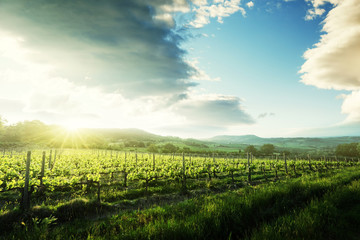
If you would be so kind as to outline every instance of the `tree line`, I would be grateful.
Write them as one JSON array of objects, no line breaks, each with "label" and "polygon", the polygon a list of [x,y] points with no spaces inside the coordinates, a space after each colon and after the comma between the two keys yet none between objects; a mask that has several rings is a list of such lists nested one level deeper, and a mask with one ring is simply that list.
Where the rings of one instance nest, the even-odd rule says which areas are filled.
[{"label": "tree line", "polygon": [[[217,150],[216,147],[210,147],[206,144],[188,140],[181,141],[187,146],[180,147],[172,143],[159,143],[155,141],[144,141],[128,139],[124,139],[121,143],[113,143],[112,140],[105,137],[100,134],[95,134],[85,130],[80,130],[76,132],[70,132],[60,126],[54,125],[47,125],[40,121],[36,120],[19,122],[15,124],[8,125],[6,120],[0,116],[0,148],[10,148],[36,146],[44,146],[58,148],[89,148],[104,149],[123,150],[123,148],[141,148],[153,153],[186,153],[209,154],[215,153],[220,155],[233,154],[238,154],[243,155],[250,152],[255,157],[264,156],[270,156],[276,154],[284,154],[288,156],[303,154],[300,150],[295,149],[291,150],[287,149],[280,149],[272,144],[264,144],[260,146],[249,145],[242,149],[232,152]],[[360,143],[351,143],[347,144],[340,144],[335,148],[328,152],[320,151],[319,156],[329,155],[343,157],[360,157]]]},{"label": "tree line", "polygon": [[336,148],[335,153],[337,156],[350,157],[360,157],[360,143],[351,143],[347,144],[339,144]]}]

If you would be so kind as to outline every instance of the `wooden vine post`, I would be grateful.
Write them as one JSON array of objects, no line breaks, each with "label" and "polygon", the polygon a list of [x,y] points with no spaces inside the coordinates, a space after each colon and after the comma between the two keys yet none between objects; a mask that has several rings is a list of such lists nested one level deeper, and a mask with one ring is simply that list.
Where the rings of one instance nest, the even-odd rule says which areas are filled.
[{"label": "wooden vine post", "polygon": [[52,153],[52,150],[50,150],[49,161],[48,168],[51,169]]},{"label": "wooden vine post", "polygon": [[285,153],[283,154],[284,158],[285,170],[285,171],[288,176],[287,162],[286,155]]},{"label": "wooden vine post", "polygon": [[54,168],[56,160],[57,154],[57,150],[55,150],[54,153],[54,157],[53,162],[51,166],[51,170]]},{"label": "wooden vine post", "polygon": [[247,163],[248,169],[248,181],[250,184],[251,180],[251,173],[250,160],[250,156],[248,152],[247,153],[247,159],[248,165]]},{"label": "wooden vine post", "polygon": [[124,162],[124,185],[125,189],[127,186],[127,165],[126,167],[127,161],[127,156],[125,151]]},{"label": "wooden vine post", "polygon": [[308,154],[309,168],[311,171],[312,169],[311,162],[311,158],[309,154]]},{"label": "wooden vine post", "polygon": [[100,179],[97,183],[97,199],[99,203],[101,202],[101,198],[100,196],[101,190],[100,192],[101,188],[99,187],[101,187],[100,183]]},{"label": "wooden vine post", "polygon": [[155,171],[155,153],[153,153],[153,171]]},{"label": "wooden vine post", "polygon": [[[156,167],[155,158],[155,153],[153,153],[153,170],[154,172]],[[158,180],[158,174],[156,171],[155,180]]]},{"label": "wooden vine post", "polygon": [[185,157],[184,152],[182,158],[183,167],[183,171],[182,175],[183,173],[183,177],[182,190],[185,191],[186,189],[186,170],[185,161]]},{"label": "wooden vine post", "polygon": [[25,182],[23,196],[22,207],[21,207],[23,211],[27,211],[30,207],[29,190],[30,171],[31,151],[28,151],[27,154],[26,165]]},{"label": "wooden vine post", "polygon": [[42,161],[41,172],[40,181],[40,185],[43,186],[43,180],[45,168],[46,153],[47,152],[43,151],[42,156]]},{"label": "wooden vine post", "polygon": [[216,161],[215,154],[213,151],[213,162],[214,166],[213,171],[214,178],[217,177],[216,172]]},{"label": "wooden vine post", "polygon": [[137,150],[135,150],[135,158],[136,162],[135,163],[137,167],[138,156],[137,155]]}]

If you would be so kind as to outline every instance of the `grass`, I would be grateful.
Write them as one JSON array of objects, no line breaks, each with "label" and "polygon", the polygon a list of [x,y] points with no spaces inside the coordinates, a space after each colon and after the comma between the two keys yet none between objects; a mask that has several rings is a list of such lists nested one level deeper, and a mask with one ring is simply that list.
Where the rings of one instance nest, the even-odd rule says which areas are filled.
[{"label": "grass", "polygon": [[[159,205],[153,202],[143,209],[125,210],[117,210],[117,214],[109,215],[114,209],[112,205],[79,199],[49,209],[40,206],[36,211],[32,208],[32,215],[24,225],[18,222],[14,225],[15,231],[9,232],[1,239],[152,239],[301,239],[338,239],[342,236],[348,237],[342,239],[355,239],[359,232],[356,228],[359,223],[360,182],[359,184],[360,173],[357,168],[342,169],[334,173],[317,173],[294,179],[285,179],[279,182],[248,186],[238,189],[218,193],[194,195],[190,198],[173,198],[180,201],[165,201],[163,205]],[[5,222],[11,217],[2,215],[0,221]],[[323,227],[325,231],[319,231]]]},{"label": "grass", "polygon": [[360,233],[359,225],[360,223],[360,206],[359,202],[360,198],[360,180],[355,180],[350,184],[336,190],[328,193],[322,198],[315,198],[305,209],[300,209],[284,216],[280,217],[275,221],[271,223],[263,225],[259,230],[254,231],[251,238],[252,240],[263,239],[349,239],[359,239]]}]

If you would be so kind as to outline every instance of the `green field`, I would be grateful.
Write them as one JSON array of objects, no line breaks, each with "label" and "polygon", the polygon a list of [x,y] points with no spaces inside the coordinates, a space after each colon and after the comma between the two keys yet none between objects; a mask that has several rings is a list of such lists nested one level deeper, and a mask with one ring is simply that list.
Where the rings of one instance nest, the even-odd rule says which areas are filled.
[{"label": "green field", "polygon": [[[242,158],[238,155],[216,156],[202,156],[198,155],[133,153],[111,151],[62,149],[49,152],[32,151],[29,158],[26,152],[5,152],[1,158],[0,169],[0,229],[2,239],[201,239],[338,239],[346,233],[349,239],[355,238],[359,233],[355,225],[359,215],[359,184],[360,174],[358,161],[317,161],[310,159],[286,160]],[[26,159],[30,158],[28,188],[24,187],[26,183]],[[29,201],[24,201],[24,189],[28,189]],[[323,228],[327,231],[318,232],[316,228]]]}]

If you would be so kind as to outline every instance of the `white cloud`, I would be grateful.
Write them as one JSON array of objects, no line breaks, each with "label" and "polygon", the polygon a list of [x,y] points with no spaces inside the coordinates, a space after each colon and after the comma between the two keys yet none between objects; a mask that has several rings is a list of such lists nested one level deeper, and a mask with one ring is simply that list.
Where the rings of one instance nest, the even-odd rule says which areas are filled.
[{"label": "white cloud", "polygon": [[254,6],[254,2],[251,1],[246,4],[248,8],[253,8]]},{"label": "white cloud", "polygon": [[218,77],[213,78],[208,75],[205,71],[198,67],[199,61],[196,59],[191,60],[193,61],[188,61],[188,64],[193,67],[192,68],[196,70],[194,74],[191,77],[192,80],[197,81],[220,81],[221,79],[222,78]]},{"label": "white cloud", "polygon": [[325,9],[317,8],[311,8],[313,9],[309,9],[307,12],[306,17],[305,15],[305,20],[312,20],[316,18],[318,16],[324,15],[323,14],[325,11]]},{"label": "white cloud", "polygon": [[185,0],[174,0],[168,1],[164,0],[166,1],[159,1],[157,4],[156,2],[152,3],[148,3],[151,7],[151,5],[155,7],[155,11],[159,9],[165,12],[169,13],[182,12],[184,13],[190,11],[190,9],[187,1]]},{"label": "white cloud", "polygon": [[313,85],[321,88],[343,90],[355,90],[360,89],[360,59],[360,1],[356,0],[347,0],[342,2],[329,12],[324,22],[323,30],[325,33],[321,36],[321,40],[313,48],[306,51],[304,57],[306,61],[301,68],[300,73],[302,73],[302,82],[309,85]]},{"label": "white cloud", "polygon": [[192,0],[192,3],[196,5],[196,6],[200,6],[207,5],[207,0]]},{"label": "white cloud", "polygon": [[231,15],[237,12],[241,12],[245,17],[246,11],[241,6],[240,8],[241,0],[226,0],[224,1],[214,1],[211,3],[206,4],[208,5],[202,5],[197,8],[194,9],[195,15],[195,19],[189,24],[192,26],[196,28],[200,28],[210,23],[210,18],[217,18],[218,23],[223,23],[223,18]]},{"label": "white cloud", "polygon": [[309,9],[308,9],[307,13],[305,17],[305,20],[312,20],[319,16],[323,15],[325,13],[325,9],[323,8],[322,8],[326,3],[330,3],[334,5],[340,4],[339,3],[344,0],[305,0],[313,7]]},{"label": "white cloud", "polygon": [[312,0],[311,2],[315,9],[321,9],[308,17],[322,14],[321,6],[328,2],[334,4],[334,8],[328,13],[323,23],[323,34],[319,42],[312,48],[307,50],[304,54],[305,62],[302,66],[300,72],[302,74],[301,79],[303,83],[325,89],[348,90],[353,92],[348,95],[344,94],[341,96],[344,100],[341,112],[348,115],[344,123],[345,124],[358,122],[356,123],[360,124],[360,67],[360,1],[356,0],[340,0],[322,1]]},{"label": "white cloud", "polygon": [[360,123],[360,91],[354,91],[350,94],[345,96],[345,98],[342,107],[342,113],[346,114],[348,115],[345,121],[345,123]]}]

